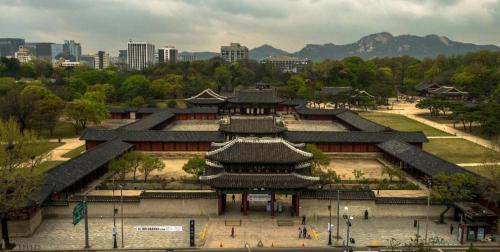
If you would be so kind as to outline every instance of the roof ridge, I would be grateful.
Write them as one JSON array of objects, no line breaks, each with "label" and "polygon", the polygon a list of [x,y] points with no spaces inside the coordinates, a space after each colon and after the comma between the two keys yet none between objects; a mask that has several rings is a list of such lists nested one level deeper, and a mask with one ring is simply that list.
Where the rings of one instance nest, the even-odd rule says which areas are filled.
[{"label": "roof ridge", "polygon": [[[219,95],[209,88],[207,88],[198,94],[192,97],[185,99],[186,100],[190,100],[195,99],[204,94],[204,93],[208,93],[209,95],[214,96],[214,98],[222,101],[226,99],[227,97]],[[209,98],[204,98],[207,99],[211,99]],[[199,99],[204,99],[202,98],[201,98]]]}]

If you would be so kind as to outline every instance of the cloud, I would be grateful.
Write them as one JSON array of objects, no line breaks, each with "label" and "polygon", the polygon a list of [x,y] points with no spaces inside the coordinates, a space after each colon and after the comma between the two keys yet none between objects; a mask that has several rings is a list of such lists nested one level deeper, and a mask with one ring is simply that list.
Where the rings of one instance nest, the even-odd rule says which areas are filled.
[{"label": "cloud", "polygon": [[298,50],[308,43],[330,43],[341,44],[353,42],[365,35],[376,32],[387,31],[396,34],[414,34],[418,35],[435,34],[443,35],[455,40],[484,44],[500,44],[500,0],[443,0],[439,1],[421,0],[311,0],[184,0],[143,0],[139,1],[125,0],[2,0],[0,4],[0,8],[4,14],[0,15],[1,35],[7,37],[22,37],[29,41],[43,41],[60,42],[66,39],[73,39],[82,43],[84,53],[93,53],[98,50],[106,50],[117,55],[117,50],[125,48],[128,39],[152,42],[158,46],[167,45],[174,45],[181,50],[200,50],[218,51],[220,45],[232,42],[239,42],[251,48],[266,43],[291,51]]}]

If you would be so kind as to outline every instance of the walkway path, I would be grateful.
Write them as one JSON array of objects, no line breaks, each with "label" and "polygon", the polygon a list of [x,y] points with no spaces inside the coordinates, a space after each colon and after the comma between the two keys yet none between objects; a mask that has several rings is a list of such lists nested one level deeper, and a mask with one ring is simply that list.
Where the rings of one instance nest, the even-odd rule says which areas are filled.
[{"label": "walkway path", "polygon": [[[64,143],[64,144],[50,151],[49,154],[50,160],[57,161],[65,161],[69,159],[62,156],[70,151],[79,147],[80,146],[85,144],[86,143],[78,138],[68,138],[66,139],[61,139],[61,142]],[[59,141],[56,139],[54,140],[50,140],[53,141]]]},{"label": "walkway path", "polygon": [[496,151],[500,151],[500,146],[492,141],[475,136],[456,129],[452,127],[429,120],[417,115],[429,112],[424,109],[420,109],[415,107],[416,103],[395,103],[392,110],[378,110],[374,112],[380,112],[398,114],[402,115],[422,123],[458,137],[460,137],[467,140],[485,147]]}]

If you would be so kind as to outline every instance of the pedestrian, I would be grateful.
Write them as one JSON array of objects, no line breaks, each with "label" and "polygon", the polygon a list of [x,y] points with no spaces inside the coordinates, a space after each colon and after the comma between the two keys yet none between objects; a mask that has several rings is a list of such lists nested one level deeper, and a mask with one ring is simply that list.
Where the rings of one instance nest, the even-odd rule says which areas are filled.
[{"label": "pedestrian", "polygon": [[232,198],[232,202],[235,203],[235,195],[233,193]]},{"label": "pedestrian", "polygon": [[306,223],[306,218],[305,214],[302,218],[302,225],[305,225]]},{"label": "pedestrian", "polygon": [[369,217],[368,210],[366,209],[364,213],[364,218],[366,221]]},{"label": "pedestrian", "polygon": [[453,224],[450,224],[450,235],[452,235],[454,230],[454,228]]},{"label": "pedestrian", "polygon": [[303,234],[303,238],[306,238],[307,236],[307,230],[305,226],[303,229],[302,236]]},{"label": "pedestrian", "polygon": [[234,238],[235,237],[234,228],[235,227],[232,227],[231,232],[231,237]]},{"label": "pedestrian", "polygon": [[299,226],[298,231],[299,229],[299,240],[302,236],[302,230]]}]

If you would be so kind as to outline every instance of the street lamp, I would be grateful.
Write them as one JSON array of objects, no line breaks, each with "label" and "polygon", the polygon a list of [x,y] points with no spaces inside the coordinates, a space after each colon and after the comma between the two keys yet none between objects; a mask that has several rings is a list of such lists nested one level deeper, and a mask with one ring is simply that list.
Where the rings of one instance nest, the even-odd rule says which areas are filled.
[{"label": "street lamp", "polygon": [[112,196],[113,206],[113,227],[112,231],[113,239],[113,248],[117,249],[117,243],[116,234],[117,236],[116,227],[116,213],[115,198],[114,200],[115,194],[114,195],[115,190],[115,186],[114,177],[113,178]]},{"label": "street lamp", "polygon": [[123,217],[123,185],[120,184],[119,186],[120,188],[120,193],[121,211],[121,247],[124,248],[124,234]]},{"label": "street lamp", "polygon": [[425,232],[424,243],[427,244],[428,230],[429,221],[430,201],[432,185],[432,181],[430,177],[428,177],[427,180],[428,187],[427,194],[427,204],[426,215],[426,219]]},{"label": "street lamp", "polygon": [[[352,221],[354,218],[353,216],[349,216],[345,214],[344,213],[343,218],[346,222],[347,229],[346,234],[346,251],[349,252],[350,252],[349,244],[350,234],[350,226],[352,225]],[[347,210],[347,207],[344,208]]]},{"label": "street lamp", "polygon": [[332,189],[331,191],[332,187],[330,183],[330,189],[329,194],[330,202],[328,207],[329,211],[329,217],[328,230],[329,232],[328,245],[332,245],[332,212],[332,199],[331,195]]}]

